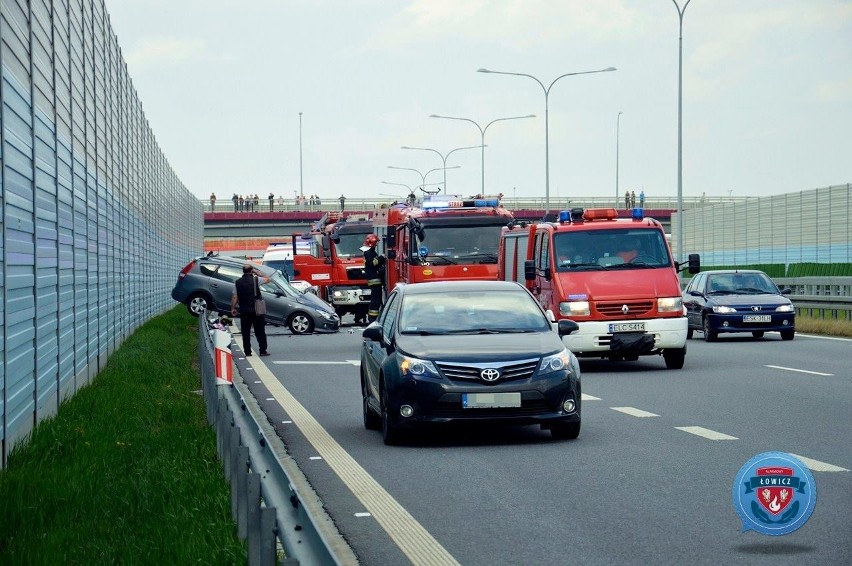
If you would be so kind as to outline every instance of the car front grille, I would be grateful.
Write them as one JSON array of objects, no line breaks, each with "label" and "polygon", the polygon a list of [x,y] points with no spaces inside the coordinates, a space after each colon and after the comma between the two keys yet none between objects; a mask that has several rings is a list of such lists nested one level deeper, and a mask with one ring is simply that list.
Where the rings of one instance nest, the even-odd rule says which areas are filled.
[{"label": "car front grille", "polygon": [[[602,316],[625,318],[644,316],[652,311],[654,304],[651,300],[640,300],[636,301],[604,302],[595,303],[595,308]],[[625,314],[624,310],[625,305],[628,309]]]},{"label": "car front grille", "polygon": [[[482,383],[500,383],[508,381],[530,379],[534,374],[539,362],[538,358],[518,360],[502,363],[462,364],[454,364],[446,362],[436,362],[437,367],[448,380],[454,380],[478,381]],[[487,382],[481,379],[480,374],[482,370],[488,368],[500,370],[500,377],[492,382]]]}]

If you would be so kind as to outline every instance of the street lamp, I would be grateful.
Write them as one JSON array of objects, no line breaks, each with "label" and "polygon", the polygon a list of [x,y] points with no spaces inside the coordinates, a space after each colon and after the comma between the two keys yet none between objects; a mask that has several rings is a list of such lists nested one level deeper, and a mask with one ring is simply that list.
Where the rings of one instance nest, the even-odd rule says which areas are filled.
[{"label": "street lamp", "polygon": [[535,117],[535,115],[531,114],[523,116],[519,116],[499,118],[491,121],[483,128],[475,121],[469,118],[455,117],[433,114],[429,117],[466,121],[474,124],[479,130],[481,134],[481,146],[481,194],[485,195],[484,172],[485,172],[484,165],[485,133],[490,125],[496,122],[509,120],[531,118]]},{"label": "street lamp", "polygon": [[302,112],[299,112],[299,154],[300,176],[300,195],[304,196],[303,190],[302,159]]},{"label": "street lamp", "polygon": [[545,174],[546,180],[545,209],[546,207],[545,215],[546,217],[550,209],[549,202],[549,131],[549,105],[548,100],[550,90],[557,81],[567,76],[598,73],[603,72],[616,71],[615,67],[609,67],[604,69],[589,71],[566,73],[555,78],[547,87],[537,78],[530,74],[522,73],[496,71],[480,68],[476,72],[509,75],[528,77],[534,80],[542,87],[545,97],[545,133],[546,155],[546,169]]},{"label": "street lamp", "polygon": [[678,233],[677,242],[677,255],[679,261],[683,256],[683,213],[682,190],[682,37],[683,17],[686,9],[691,0],[687,0],[681,9],[676,0],[672,0],[678,11],[679,21],[679,56],[678,79],[678,173],[677,196]]},{"label": "street lamp", "polygon": [[619,183],[619,138],[620,116],[624,113],[621,111],[619,111],[617,117],[617,125],[616,148],[616,166],[615,189],[615,197],[616,195],[615,203],[617,209],[619,201],[620,196]]},{"label": "street lamp", "polygon": [[446,194],[446,189],[447,185],[446,180],[446,164],[447,160],[451,154],[457,151],[465,149],[473,149],[481,146],[472,146],[456,148],[450,151],[445,155],[441,154],[438,150],[430,148],[412,147],[406,146],[402,146],[401,149],[412,150],[422,150],[431,151],[437,153],[441,158],[443,163],[444,175],[444,194]]},{"label": "street lamp", "polygon": [[[421,176],[422,182],[422,186],[425,190],[426,182],[426,177],[431,173],[435,171],[439,171],[443,168],[435,168],[428,171],[425,174],[416,169],[412,168],[401,167],[391,166],[387,167],[391,169],[413,171],[417,173]],[[445,167],[444,169],[454,169],[459,168],[461,166]]]}]

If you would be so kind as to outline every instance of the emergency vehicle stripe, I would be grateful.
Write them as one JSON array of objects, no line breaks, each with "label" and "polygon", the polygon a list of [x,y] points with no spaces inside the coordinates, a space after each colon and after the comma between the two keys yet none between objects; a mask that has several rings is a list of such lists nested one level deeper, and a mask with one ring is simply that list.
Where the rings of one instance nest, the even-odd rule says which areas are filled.
[{"label": "emergency vehicle stripe", "polygon": [[280,382],[261,361],[247,358],[272,395],[324,460],[382,527],[414,565],[455,565],[459,564],[445,548],[364,469],[334,439]]}]

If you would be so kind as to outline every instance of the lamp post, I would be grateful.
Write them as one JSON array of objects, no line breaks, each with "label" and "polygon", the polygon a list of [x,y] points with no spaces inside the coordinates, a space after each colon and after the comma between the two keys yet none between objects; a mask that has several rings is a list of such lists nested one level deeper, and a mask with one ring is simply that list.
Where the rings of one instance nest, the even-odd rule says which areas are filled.
[{"label": "lamp post", "polygon": [[437,153],[441,157],[443,164],[444,175],[443,180],[444,190],[444,194],[446,194],[447,183],[446,182],[446,164],[447,160],[451,154],[457,151],[467,149],[473,149],[481,146],[471,146],[456,148],[450,151],[445,155],[440,153],[438,150],[430,148],[413,147],[407,146],[402,146],[401,149],[412,150],[422,150],[431,151]]},{"label": "lamp post", "polygon": [[[428,170],[425,174],[416,169],[412,168],[391,166],[388,166],[389,169],[404,170],[413,171],[417,173],[421,176],[422,182],[422,186],[425,190],[426,182],[426,177],[432,172],[441,170],[443,168],[436,168]],[[455,166],[449,167],[443,169],[451,169],[460,168],[460,166]]]},{"label": "lamp post", "polygon": [[679,50],[678,83],[678,172],[677,195],[678,234],[677,239],[677,257],[680,261],[683,256],[683,213],[682,190],[682,37],[683,17],[686,9],[691,0],[687,0],[681,9],[676,0],[672,0],[678,12],[679,20]]},{"label": "lamp post", "polygon": [[617,124],[616,147],[616,165],[615,188],[615,205],[617,209],[619,201],[620,196],[619,183],[619,138],[620,116],[624,113],[621,111],[619,111],[617,117]]},{"label": "lamp post", "polygon": [[481,149],[481,194],[485,194],[484,174],[485,172],[484,164],[485,148],[485,134],[489,126],[497,122],[502,121],[519,119],[532,118],[536,116],[532,114],[521,116],[506,117],[495,119],[490,122],[483,128],[475,121],[469,118],[446,116],[433,114],[429,117],[465,121],[472,123],[479,129],[481,136]]},{"label": "lamp post", "polygon": [[300,195],[304,197],[303,188],[303,181],[302,158],[302,112],[299,112],[299,153],[300,187]]},{"label": "lamp post", "polygon": [[520,76],[531,78],[539,84],[543,90],[545,97],[545,134],[546,156],[545,179],[546,183],[545,192],[545,217],[550,210],[549,199],[550,190],[549,185],[549,104],[548,99],[550,90],[557,81],[567,76],[598,73],[603,72],[616,71],[615,67],[609,67],[604,69],[589,71],[566,73],[555,78],[547,87],[537,78],[530,74],[489,70],[481,67],[477,72],[485,73],[509,75]]}]

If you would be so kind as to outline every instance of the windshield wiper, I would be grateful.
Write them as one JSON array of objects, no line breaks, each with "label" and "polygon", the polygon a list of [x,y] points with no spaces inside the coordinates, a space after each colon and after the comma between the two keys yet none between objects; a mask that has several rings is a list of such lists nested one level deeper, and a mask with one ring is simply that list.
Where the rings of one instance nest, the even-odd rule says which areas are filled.
[{"label": "windshield wiper", "polygon": [[436,260],[441,260],[449,264],[457,265],[457,263],[448,257],[435,255],[431,255],[429,256],[421,257],[421,260],[427,264],[434,264]]},{"label": "windshield wiper", "polygon": [[491,260],[495,262],[498,260],[497,255],[493,253],[477,252],[472,252],[464,255],[467,257],[484,257]]},{"label": "windshield wiper", "polygon": [[560,268],[566,268],[570,269],[579,268],[588,268],[603,269],[603,267],[597,263],[564,263],[557,266]]}]

